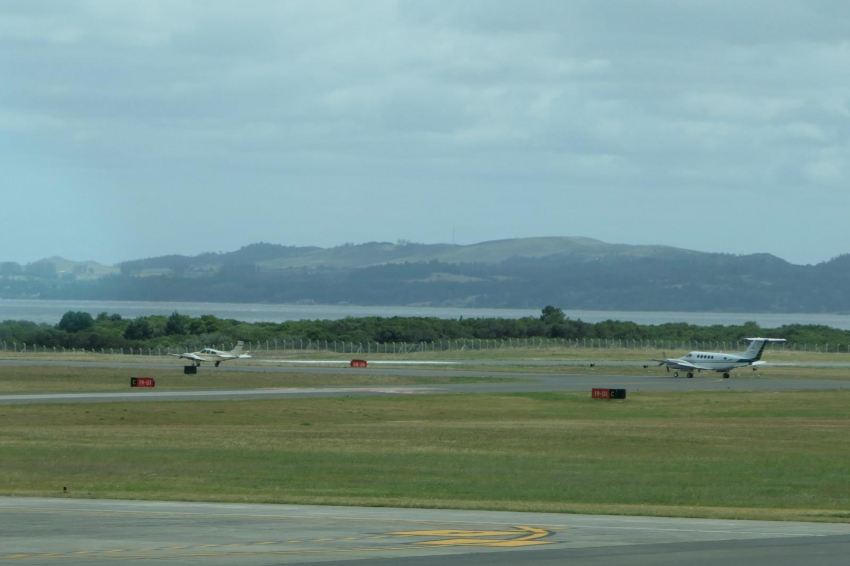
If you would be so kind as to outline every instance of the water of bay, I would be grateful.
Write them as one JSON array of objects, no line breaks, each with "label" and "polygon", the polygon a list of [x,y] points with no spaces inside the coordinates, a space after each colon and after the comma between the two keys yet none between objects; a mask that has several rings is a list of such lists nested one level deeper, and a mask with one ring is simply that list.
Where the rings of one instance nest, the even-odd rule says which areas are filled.
[{"label": "water of bay", "polygon": [[[224,303],[101,301],[0,300],[0,320],[25,320],[41,323],[56,324],[66,311],[84,311],[96,315],[101,312],[116,313],[128,318],[152,315],[168,315],[175,311],[192,317],[208,314],[227,319],[234,319],[246,322],[281,322],[290,320],[341,319],[347,317],[409,317],[433,317],[445,319],[466,318],[517,318],[541,315],[538,309],[518,309],[382,306]],[[672,322],[684,322],[701,326],[742,324],[748,321],[754,321],[764,328],[773,328],[788,324],[812,324],[850,330],[850,315],[810,313],[790,314],[756,313],[605,311],[565,310],[568,317],[589,322],[598,322],[610,319],[655,325]]]}]

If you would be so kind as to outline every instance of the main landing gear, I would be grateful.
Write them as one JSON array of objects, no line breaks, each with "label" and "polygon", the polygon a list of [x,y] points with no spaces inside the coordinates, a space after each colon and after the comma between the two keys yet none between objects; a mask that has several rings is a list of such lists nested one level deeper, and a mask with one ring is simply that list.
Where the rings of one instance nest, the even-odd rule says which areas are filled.
[{"label": "main landing gear", "polygon": [[219,367],[220,361],[221,360],[215,362],[215,367]]},{"label": "main landing gear", "polygon": [[693,378],[693,374],[692,372],[688,372],[687,374],[687,378]]},{"label": "main landing gear", "polygon": [[728,379],[730,376],[729,372],[724,372],[723,374],[723,378],[724,378]]}]

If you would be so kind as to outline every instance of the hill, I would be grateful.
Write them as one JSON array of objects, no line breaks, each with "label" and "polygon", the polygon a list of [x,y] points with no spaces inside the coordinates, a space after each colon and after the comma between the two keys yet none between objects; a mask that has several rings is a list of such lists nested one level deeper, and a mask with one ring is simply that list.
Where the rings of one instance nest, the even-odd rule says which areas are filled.
[{"label": "hill", "polygon": [[286,246],[264,243],[253,244],[232,252],[140,259],[78,276],[45,269],[45,261],[60,265],[57,258],[8,270],[8,263],[0,265],[0,298],[34,297],[62,299],[242,302],[308,302],[332,304],[466,306],[536,308],[549,304],[572,309],[773,312],[850,312],[850,297],[845,291],[850,281],[850,255],[816,265],[794,265],[769,254],[736,255],[699,252],[672,247],[611,244],[588,238],[529,238],[485,242],[467,246],[444,244],[388,243],[376,242],[327,248]]},{"label": "hill", "polygon": [[119,265],[123,273],[138,275],[158,275],[169,270],[171,275],[202,274],[227,266],[253,264],[262,270],[309,268],[357,269],[392,264],[439,262],[447,264],[496,264],[516,258],[551,258],[555,260],[603,260],[612,258],[659,257],[695,257],[708,254],[664,246],[645,246],[610,244],[590,238],[570,237],[549,237],[500,240],[468,245],[372,242],[361,244],[348,244],[331,248],[305,247],[293,247],[263,243],[248,245],[234,252],[216,254],[208,253],[192,256],[173,255],[125,262]]}]

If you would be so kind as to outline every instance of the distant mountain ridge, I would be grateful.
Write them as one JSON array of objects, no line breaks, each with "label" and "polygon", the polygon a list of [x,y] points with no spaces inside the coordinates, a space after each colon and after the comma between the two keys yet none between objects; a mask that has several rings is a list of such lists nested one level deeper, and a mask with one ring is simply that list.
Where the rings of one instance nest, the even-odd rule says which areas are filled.
[{"label": "distant mountain ridge", "polygon": [[262,270],[309,268],[357,269],[392,264],[435,262],[450,264],[478,263],[483,264],[495,264],[517,258],[551,258],[577,260],[603,260],[612,258],[649,257],[687,258],[710,254],[666,246],[610,244],[595,239],[579,237],[539,237],[490,241],[469,245],[372,242],[360,244],[348,244],[331,248],[285,246],[265,243],[251,244],[236,251],[218,254],[206,253],[195,256],[165,256],[124,262],[118,265],[125,274],[144,275],[146,270],[154,270],[153,274],[161,274],[165,268],[184,273],[188,271],[204,272],[222,265],[254,264]]},{"label": "distant mountain ridge", "polygon": [[24,266],[0,263],[0,298],[43,298],[62,299],[357,304],[540,308],[548,304],[570,309],[771,312],[850,312],[850,254],[815,265],[796,265],[769,254],[740,255],[700,252],[668,246],[610,244],[590,238],[556,237],[500,240],[468,245],[370,242],[326,248],[256,243],[227,253],[206,253],[193,256],[171,255],[123,262],[114,268],[71,265],[59,270],[60,257]]}]

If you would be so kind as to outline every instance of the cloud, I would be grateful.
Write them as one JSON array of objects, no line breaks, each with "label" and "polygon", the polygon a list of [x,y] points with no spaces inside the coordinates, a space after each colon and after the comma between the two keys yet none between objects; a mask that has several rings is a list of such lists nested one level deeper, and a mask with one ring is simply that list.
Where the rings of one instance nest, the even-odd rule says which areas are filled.
[{"label": "cloud", "polygon": [[[594,210],[601,206],[623,220],[612,227],[587,220],[571,225],[569,233],[613,241],[658,243],[734,252],[771,251],[802,260],[813,253],[789,234],[765,250],[757,239],[697,231],[671,232],[640,217],[673,200],[746,194],[786,200],[759,229],[778,231],[812,201],[846,186],[850,79],[845,69],[850,51],[850,7],[844,2],[790,0],[786,2],[592,1],[370,1],[260,2],[204,1],[123,3],[106,1],[7,2],[0,11],[0,145],[11,159],[5,183],[27,179],[30,193],[69,210],[75,200],[54,199],[60,178],[65,192],[102,195],[104,214],[124,214],[128,234],[121,244],[94,225],[76,232],[74,247],[92,247],[84,256],[125,259],[154,220],[162,234],[144,255],[228,248],[243,234],[268,241],[322,245],[361,240],[445,240],[445,225],[467,222],[480,240],[519,235],[559,235],[556,206]],[[266,204],[258,210],[247,197],[229,211],[227,225],[162,209],[160,202],[229,202],[234,194],[262,196]],[[35,238],[27,249],[0,246],[0,258],[53,256],[55,242]],[[345,223],[346,207],[381,217],[381,223]],[[549,202],[551,222],[541,222],[534,202]],[[273,212],[278,201],[288,211],[285,228]],[[846,251],[837,245],[817,252],[820,259]],[[429,203],[428,221],[409,221],[422,212],[421,202]],[[816,239],[824,225],[815,221],[805,232]],[[635,194],[643,195],[644,205],[628,204]],[[341,205],[346,188],[356,197]]]}]

